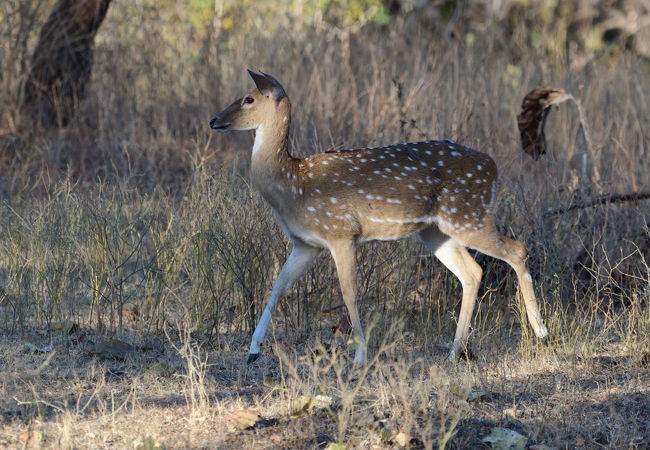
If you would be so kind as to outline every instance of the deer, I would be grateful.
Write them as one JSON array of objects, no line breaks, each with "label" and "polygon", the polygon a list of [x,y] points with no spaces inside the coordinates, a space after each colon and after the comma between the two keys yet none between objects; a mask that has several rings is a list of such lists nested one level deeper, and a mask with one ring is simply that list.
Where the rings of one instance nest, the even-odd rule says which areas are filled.
[{"label": "deer", "polygon": [[273,75],[247,70],[257,88],[235,101],[209,121],[211,129],[220,132],[255,130],[250,165],[250,178],[253,186],[270,206],[279,225],[292,243],[292,249],[273,284],[270,296],[252,336],[247,359],[249,364],[257,360],[277,302],[309,268],[324,248],[333,256],[342,295],[352,327],[356,346],[353,364],[363,366],[367,359],[366,340],[357,306],[357,247],[364,242],[398,240],[414,234],[459,280],[462,287],[462,299],[455,335],[447,358],[455,362],[467,348],[471,319],[483,270],[467,250],[472,249],[508,263],[515,271],[529,322],[538,338],[545,339],[548,333],[538,306],[523,244],[500,235],[496,227],[494,211],[498,167],[490,156],[450,140],[435,140],[394,144],[380,147],[329,151],[302,158],[293,157],[289,150],[288,141],[291,118],[291,104],[284,88]]}]

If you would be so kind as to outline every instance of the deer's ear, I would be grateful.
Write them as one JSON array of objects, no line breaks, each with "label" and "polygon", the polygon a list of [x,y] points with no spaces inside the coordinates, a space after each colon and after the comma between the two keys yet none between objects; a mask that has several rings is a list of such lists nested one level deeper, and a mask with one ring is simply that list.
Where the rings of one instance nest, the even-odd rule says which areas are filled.
[{"label": "deer's ear", "polygon": [[280,83],[272,76],[264,73],[263,72],[257,73],[249,69],[248,72],[260,93],[265,96],[275,100],[278,100],[286,96],[284,89]]}]

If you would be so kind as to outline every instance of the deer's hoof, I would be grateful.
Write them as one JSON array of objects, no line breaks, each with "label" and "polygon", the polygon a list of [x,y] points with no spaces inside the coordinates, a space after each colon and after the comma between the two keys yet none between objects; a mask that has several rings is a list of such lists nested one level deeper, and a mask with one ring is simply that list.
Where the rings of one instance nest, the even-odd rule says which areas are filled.
[{"label": "deer's hoof", "polygon": [[248,355],[247,364],[251,364],[255,362],[260,357],[260,353],[251,353]]}]

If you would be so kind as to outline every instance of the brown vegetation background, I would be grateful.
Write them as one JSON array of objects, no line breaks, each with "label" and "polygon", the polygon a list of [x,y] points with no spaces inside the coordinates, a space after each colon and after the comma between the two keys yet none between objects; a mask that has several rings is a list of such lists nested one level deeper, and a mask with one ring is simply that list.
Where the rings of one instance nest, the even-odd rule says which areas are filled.
[{"label": "brown vegetation background", "polygon": [[[113,1],[95,38],[92,74],[75,114],[65,127],[45,127],[26,113],[26,81],[39,33],[56,2],[7,0],[0,4],[0,331],[2,444],[21,446],[20,432],[39,429],[38,445],[57,447],[132,446],[134,441],[154,434],[169,446],[310,447],[314,436],[328,432],[339,443],[359,447],[371,426],[358,417],[359,410],[390,417],[393,435],[403,428],[414,436],[413,446],[477,447],[492,426],[505,425],[509,403],[538,405],[516,417],[530,442],[558,447],[648,445],[650,412],[639,398],[648,395],[647,355],[650,335],[648,201],[606,205],[546,217],[543,212],[579,201],[578,118],[572,103],[552,110],[546,128],[549,152],[535,162],[522,151],[516,120],[524,94],[537,85],[563,88],[581,101],[589,128],[595,176],[588,195],[641,191],[649,187],[648,154],[650,106],[649,6],[643,1],[328,1],[256,1],[145,0]],[[206,126],[210,117],[252,87],[245,68],[264,70],[281,80],[293,104],[291,143],[293,154],[430,139],[453,139],[494,156],[501,171],[497,220],[503,233],[525,241],[535,283],[553,339],[550,347],[538,347],[522,319],[514,275],[504,264],[476,255],[485,272],[470,343],[480,360],[466,369],[444,368],[442,346],[453,338],[460,283],[415,241],[365,245],[360,260],[360,306],[376,359],[364,381],[405,395],[366,404],[376,392],[354,389],[329,372],[308,372],[323,363],[303,358],[320,343],[334,339],[329,328],[338,322],[341,302],[332,262],[325,256],[279,305],[263,360],[257,368],[242,369],[247,341],[290,246],[246,178],[251,135],[215,135]],[[82,340],[100,341],[105,336],[119,337],[144,350],[149,339],[164,340],[174,382],[152,381],[146,369],[160,357],[142,350],[114,382],[156,386],[179,417],[211,416],[212,436],[204,436],[196,422],[131,430],[132,417],[107,410],[112,388],[98,386],[94,373],[114,370],[88,355]],[[258,434],[227,434],[220,417],[237,407],[253,407],[282,418],[295,395],[340,392],[340,409],[291,426],[279,443]],[[454,378],[491,392],[491,403],[469,409],[453,407]],[[165,404],[144,388],[117,395],[126,407],[164,415]],[[56,348],[51,378],[32,373],[45,359],[21,353],[24,342]],[[92,380],[92,388],[72,388],[72,379]],[[375,431],[378,448],[397,444]],[[75,323],[74,339],[61,331],[61,323]],[[263,385],[268,376],[282,385],[266,392]],[[333,363],[348,364],[346,345]],[[112,419],[114,431],[98,429]],[[187,351],[194,345],[207,360]],[[79,400],[63,399],[66,388]],[[195,396],[197,385],[205,389],[205,397]],[[57,407],[42,409],[36,399]],[[603,356],[616,363],[601,367]],[[457,434],[448,441],[445,426]],[[603,383],[619,391],[601,391]]]}]

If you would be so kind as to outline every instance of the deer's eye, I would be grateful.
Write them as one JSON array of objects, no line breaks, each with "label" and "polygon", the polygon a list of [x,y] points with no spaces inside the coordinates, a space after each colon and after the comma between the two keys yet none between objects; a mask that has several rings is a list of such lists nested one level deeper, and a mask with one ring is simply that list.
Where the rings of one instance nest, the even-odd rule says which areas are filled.
[{"label": "deer's eye", "polygon": [[250,104],[251,104],[255,101],[254,98],[253,98],[249,96],[244,99],[245,103]]}]

